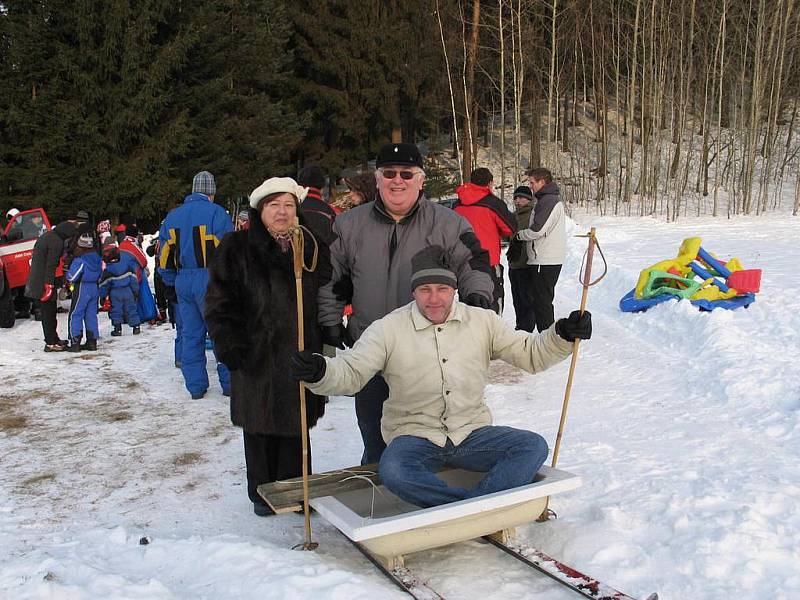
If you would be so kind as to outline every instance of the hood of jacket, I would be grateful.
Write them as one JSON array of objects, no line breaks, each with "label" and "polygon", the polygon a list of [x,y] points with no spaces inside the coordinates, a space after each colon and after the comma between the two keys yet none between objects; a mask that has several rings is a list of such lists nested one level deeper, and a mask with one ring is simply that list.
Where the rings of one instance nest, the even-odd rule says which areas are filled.
[{"label": "hood of jacket", "polygon": [[546,184],[538,191],[533,195],[537,198],[541,198],[547,195],[551,195],[552,194],[556,195],[560,195],[560,189],[558,185],[555,181],[550,181],[552,182]]},{"label": "hood of jacket", "polygon": [[462,204],[467,205],[471,205],[476,203],[492,193],[488,186],[482,186],[472,183],[465,183],[467,184],[462,184],[455,190]]}]

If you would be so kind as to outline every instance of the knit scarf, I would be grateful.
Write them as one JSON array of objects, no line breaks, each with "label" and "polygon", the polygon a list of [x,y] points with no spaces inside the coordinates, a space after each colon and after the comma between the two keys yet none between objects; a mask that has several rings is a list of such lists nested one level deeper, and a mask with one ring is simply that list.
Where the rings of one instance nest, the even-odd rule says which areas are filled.
[{"label": "knit scarf", "polygon": [[278,244],[282,252],[285,253],[288,251],[291,246],[291,233],[288,231],[283,233],[279,233],[268,227],[267,228],[268,231]]}]

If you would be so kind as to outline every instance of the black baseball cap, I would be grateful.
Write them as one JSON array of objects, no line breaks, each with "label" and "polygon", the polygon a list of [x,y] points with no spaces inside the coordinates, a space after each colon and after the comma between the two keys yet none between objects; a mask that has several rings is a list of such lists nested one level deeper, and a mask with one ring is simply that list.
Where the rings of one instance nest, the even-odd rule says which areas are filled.
[{"label": "black baseball cap", "polygon": [[415,166],[423,169],[423,158],[417,146],[411,143],[390,143],[381,147],[377,155],[376,162],[376,167],[380,167],[389,165],[406,166]]}]

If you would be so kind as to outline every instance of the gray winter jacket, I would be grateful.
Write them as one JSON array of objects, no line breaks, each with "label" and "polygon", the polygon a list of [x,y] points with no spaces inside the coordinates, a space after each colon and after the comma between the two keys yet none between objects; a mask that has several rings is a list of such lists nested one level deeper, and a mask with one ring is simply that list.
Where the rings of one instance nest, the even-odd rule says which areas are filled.
[{"label": "gray winter jacket", "polygon": [[333,274],[331,281],[320,289],[318,307],[319,321],[323,326],[342,323],[343,308],[348,302],[352,303],[353,313],[348,319],[348,330],[356,340],[370,324],[412,300],[411,277],[411,259],[421,249],[434,244],[442,246],[450,255],[451,265],[458,278],[459,294],[462,299],[473,293],[483,294],[488,300],[492,298],[493,286],[489,273],[489,258],[466,220],[450,209],[431,202],[421,194],[414,208],[398,223],[387,213],[379,196],[374,202],[359,206],[337,216],[332,229],[336,237],[330,248]]},{"label": "gray winter jacket", "polygon": [[566,228],[564,204],[561,199],[559,186],[554,182],[550,182],[535,193],[535,204],[528,228],[520,230],[517,234],[517,239],[527,242],[526,247],[529,265],[558,265],[563,264],[566,252]]}]

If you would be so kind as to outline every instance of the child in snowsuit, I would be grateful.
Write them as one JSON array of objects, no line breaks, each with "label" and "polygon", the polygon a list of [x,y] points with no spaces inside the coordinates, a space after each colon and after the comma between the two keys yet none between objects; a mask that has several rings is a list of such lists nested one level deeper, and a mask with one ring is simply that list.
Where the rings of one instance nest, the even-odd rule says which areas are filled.
[{"label": "child in snowsuit", "polygon": [[[98,306],[98,282],[102,274],[102,260],[99,254],[95,251],[93,237],[89,234],[84,234],[79,237],[72,262],[66,276],[67,282],[73,286],[72,297],[68,321],[68,327],[70,343],[67,351],[76,352],[83,350],[96,350],[99,331],[97,318]],[[84,324],[86,332],[86,344],[80,345],[83,334]]]},{"label": "child in snowsuit", "polygon": [[107,264],[101,280],[102,297],[110,296],[111,304],[109,315],[114,328],[111,335],[116,337],[122,335],[122,323],[125,322],[133,328],[133,334],[137,336],[140,332],[140,319],[137,307],[137,302],[139,291],[139,282],[137,278],[138,263],[129,253],[120,253],[119,261]]}]

